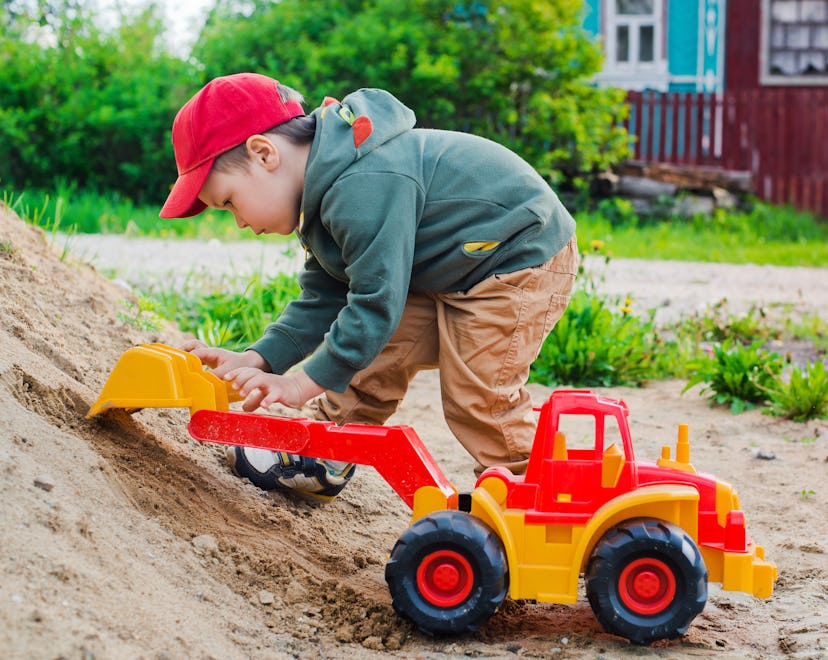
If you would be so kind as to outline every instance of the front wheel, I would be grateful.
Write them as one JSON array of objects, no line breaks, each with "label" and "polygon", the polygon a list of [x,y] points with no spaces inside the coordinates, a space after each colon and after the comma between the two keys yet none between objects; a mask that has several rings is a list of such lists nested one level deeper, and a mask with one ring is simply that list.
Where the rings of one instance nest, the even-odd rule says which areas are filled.
[{"label": "front wheel", "polygon": [[506,595],[508,587],[508,566],[502,543],[493,530],[483,522],[463,512],[451,510],[437,512],[421,518],[404,532],[393,548],[385,573],[395,611],[409,618],[424,632],[434,635],[467,633],[477,630],[496,612]]},{"label": "front wheel", "polygon": [[679,527],[661,520],[630,520],[611,529],[596,546],[587,567],[586,586],[589,602],[599,622],[607,632],[625,637],[635,644],[646,644],[661,639],[675,638],[684,634],[692,621],[704,608],[707,598],[707,570],[700,552],[692,538]]}]

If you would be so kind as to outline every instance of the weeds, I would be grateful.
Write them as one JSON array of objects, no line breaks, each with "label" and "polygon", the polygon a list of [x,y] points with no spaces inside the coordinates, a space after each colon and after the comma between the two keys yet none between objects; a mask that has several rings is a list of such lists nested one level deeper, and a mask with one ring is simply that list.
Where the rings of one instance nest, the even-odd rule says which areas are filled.
[{"label": "weeds", "polygon": [[796,443],[804,445],[811,445],[817,442],[817,435],[800,438],[783,437],[784,442]]},{"label": "weeds", "polygon": [[701,395],[708,394],[711,401],[716,404],[729,406],[734,414],[753,408],[768,401],[770,388],[774,385],[784,365],[783,358],[777,354],[761,348],[760,341],[746,346],[728,338],[722,344],[714,346],[712,356],[699,359],[689,366],[691,370],[691,376],[682,393],[700,383],[704,383]]},{"label": "weeds", "polygon": [[141,295],[135,300],[123,299],[119,302],[123,304],[127,311],[118,314],[118,319],[143,331],[155,331],[160,330],[163,320],[162,316],[158,314],[160,306],[158,302],[146,296]]},{"label": "weeds", "polygon": [[688,218],[671,213],[659,215],[657,219],[640,217],[627,200],[613,199],[599,202],[595,211],[577,213],[579,240],[585,245],[592,240],[603,240],[617,257],[686,260],[709,262],[747,263],[821,267],[828,262],[828,224],[817,221],[813,215],[788,208],[757,203],[748,211],[726,211],[719,208],[710,215],[698,215]]},{"label": "weeds", "polygon": [[815,350],[823,354],[828,353],[828,321],[814,314],[805,314],[798,318],[792,318],[788,317],[785,324],[785,332],[794,339],[806,341],[812,344]]},{"label": "weeds", "polygon": [[674,326],[674,330],[679,334],[700,343],[716,343],[730,340],[743,344],[749,344],[759,341],[764,341],[781,336],[781,331],[771,326],[766,310],[758,306],[753,306],[744,315],[737,315],[729,311],[727,298],[723,298],[702,312],[687,317]]},{"label": "weeds", "polygon": [[774,415],[787,417],[798,422],[803,422],[813,419],[828,418],[828,371],[821,360],[808,365],[804,370],[797,366],[793,367],[788,382],[778,381],[768,387],[767,393],[770,403],[769,413]]},{"label": "weeds", "polygon": [[807,489],[803,488],[800,492],[800,496],[802,500],[806,501],[816,495],[816,492],[812,489]]},{"label": "weeds", "polygon": [[590,294],[582,289],[573,295],[566,313],[551,332],[531,370],[530,379],[535,382],[577,384],[591,386],[638,385],[649,379],[656,336],[652,319],[643,321],[639,318],[612,305],[607,300]]},{"label": "weeds", "polygon": [[42,227],[48,232],[64,231],[70,233],[116,233],[131,236],[150,236],[164,238],[206,238],[213,237],[241,239],[253,235],[238,230],[230,213],[208,210],[201,214],[196,222],[191,219],[168,220],[158,218],[158,206],[137,206],[130,200],[114,192],[101,192],[93,190],[79,190],[73,182],[58,182],[54,190],[47,191],[34,189],[15,195],[8,189],[1,191],[5,204],[29,223]]},{"label": "weeds", "polygon": [[280,274],[269,278],[253,277],[244,287],[238,282],[223,282],[221,288],[210,288],[210,284],[196,279],[190,279],[181,286],[151,290],[145,294],[157,301],[159,313],[168,318],[174,318],[182,330],[192,333],[207,344],[237,350],[245,348],[259,338],[268,324],[276,318],[290,301],[298,297],[300,290],[296,276]]}]

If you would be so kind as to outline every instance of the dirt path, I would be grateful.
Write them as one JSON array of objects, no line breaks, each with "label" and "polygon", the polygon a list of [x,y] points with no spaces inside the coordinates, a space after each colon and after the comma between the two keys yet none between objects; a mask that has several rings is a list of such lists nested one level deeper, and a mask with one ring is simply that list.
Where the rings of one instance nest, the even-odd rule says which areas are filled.
[{"label": "dirt path", "polygon": [[[700,311],[727,297],[729,310],[740,314],[753,305],[784,307],[828,316],[828,268],[786,267],[654,261],[635,259],[612,259],[607,265],[601,257],[588,256],[585,262],[588,271],[599,283],[599,292],[622,299],[630,296],[634,311],[642,315],[655,308],[659,322],[673,320],[684,314]],[[210,240],[161,241],[150,239],[127,239],[117,235],[76,235],[59,239],[73,255],[92,264],[102,273],[134,286],[172,280],[182,281],[193,272],[220,278],[238,276],[242,278],[257,273],[272,275],[279,272],[292,272],[301,267],[302,255],[295,242],[279,242],[264,240],[229,242]]]},{"label": "dirt path", "polygon": [[[324,507],[261,491],[229,474],[218,448],[197,443],[186,433],[186,409],[147,410],[89,421],[83,418],[119,356],[134,343],[159,340],[174,344],[183,338],[172,328],[151,335],[121,320],[123,290],[73,258],[64,258],[36,231],[11,215],[0,213],[0,532],[0,656],[14,660],[34,658],[444,658],[448,657],[675,658],[828,658],[828,544],[824,520],[828,505],[828,421],[795,424],[753,411],[738,416],[710,407],[695,391],[681,396],[682,382],[660,382],[646,388],[601,391],[628,402],[638,457],[656,459],[663,444],[673,445],[679,421],[690,424],[693,465],[735,484],[748,518],[748,529],[781,569],[774,596],[764,601],[712,587],[707,607],[682,639],[641,649],[602,632],[584,598],[574,605],[546,605],[508,601],[479,633],[456,639],[431,639],[394,615],[382,573],[389,551],[409,520],[407,509],[373,470],[363,468],[338,500]],[[759,269],[746,278],[724,277],[735,269],[712,267],[713,277],[685,264],[660,264],[647,276],[647,263],[615,261],[628,268],[604,279],[618,293],[662,288],[674,309],[694,296],[777,302],[825,307],[825,272],[812,269]],[[413,425],[450,478],[463,490],[472,483],[471,463],[443,423],[433,372],[418,377],[394,421]],[[136,258],[146,266],[163,250],[156,242],[146,254],[131,243],[105,249],[119,267]],[[196,259],[217,269],[198,247],[176,245],[171,260]],[[239,253],[235,246],[217,246],[227,263]],[[538,403],[548,396],[549,388],[531,387]]]}]

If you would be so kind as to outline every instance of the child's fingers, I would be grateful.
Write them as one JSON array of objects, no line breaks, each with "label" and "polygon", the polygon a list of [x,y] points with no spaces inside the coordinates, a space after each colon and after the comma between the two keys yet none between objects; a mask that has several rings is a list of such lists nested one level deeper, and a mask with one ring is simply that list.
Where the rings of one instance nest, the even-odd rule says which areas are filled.
[{"label": "child's fingers", "polygon": [[190,352],[201,360],[201,362],[209,367],[220,376],[217,370],[223,364],[227,362],[234,354],[228,350],[211,347],[201,346],[192,349]]},{"label": "child's fingers", "polygon": [[207,345],[203,342],[199,340],[195,339],[191,339],[186,341],[182,343],[181,350],[188,352],[190,352],[196,349],[203,348],[207,348]]},{"label": "child's fingers", "polygon": [[263,373],[259,370],[251,367],[237,367],[226,372],[223,377],[226,381],[232,381],[234,389],[241,389],[249,380],[257,375]]},{"label": "child's fingers", "polygon": [[253,389],[246,397],[242,406],[243,410],[247,412],[253,412],[262,405],[263,394],[261,390],[257,389]]}]

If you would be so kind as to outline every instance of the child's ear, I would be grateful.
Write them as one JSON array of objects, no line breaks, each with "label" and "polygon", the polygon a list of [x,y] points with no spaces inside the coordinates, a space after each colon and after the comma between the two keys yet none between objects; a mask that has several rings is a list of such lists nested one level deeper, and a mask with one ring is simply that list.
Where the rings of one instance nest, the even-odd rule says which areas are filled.
[{"label": "child's ear", "polygon": [[249,137],[246,142],[246,147],[248,155],[252,162],[263,166],[270,171],[276,169],[280,166],[281,160],[281,155],[276,145],[266,136],[260,134],[256,134]]}]

